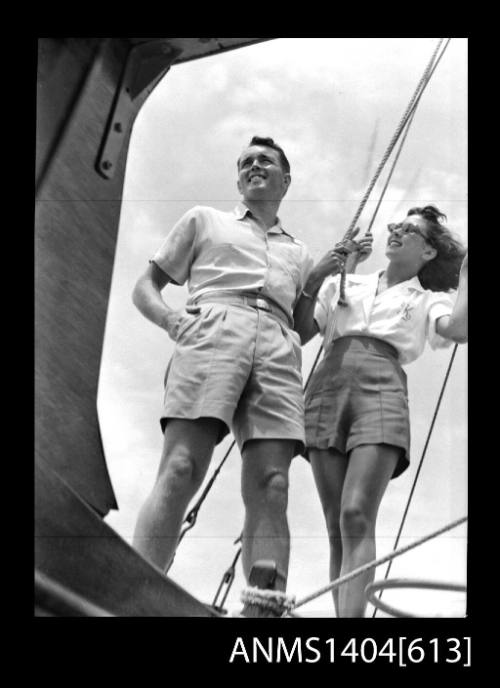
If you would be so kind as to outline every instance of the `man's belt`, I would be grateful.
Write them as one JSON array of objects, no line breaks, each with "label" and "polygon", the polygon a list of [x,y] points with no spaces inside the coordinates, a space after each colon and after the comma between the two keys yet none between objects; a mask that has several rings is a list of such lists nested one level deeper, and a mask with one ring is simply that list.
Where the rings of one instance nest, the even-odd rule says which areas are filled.
[{"label": "man's belt", "polygon": [[207,292],[194,299],[194,305],[201,302],[224,303],[231,305],[245,305],[271,313],[276,316],[289,327],[293,327],[293,321],[286,311],[276,303],[267,297],[252,293],[224,291],[216,292]]}]

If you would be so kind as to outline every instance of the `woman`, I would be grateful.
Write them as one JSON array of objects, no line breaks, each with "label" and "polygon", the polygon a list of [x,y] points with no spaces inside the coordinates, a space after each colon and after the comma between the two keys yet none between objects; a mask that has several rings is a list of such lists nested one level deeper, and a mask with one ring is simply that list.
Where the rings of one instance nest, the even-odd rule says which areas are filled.
[{"label": "woman", "polygon": [[[463,246],[442,223],[446,216],[431,205],[411,209],[403,222],[390,225],[385,254],[389,260],[385,269],[369,275],[346,275],[346,307],[338,306],[340,275],[332,276],[342,266],[342,257],[334,250],[318,263],[307,282],[300,312],[296,313],[296,326],[304,343],[319,331],[324,337],[325,354],[306,391],[306,432],[307,456],[311,463],[326,520],[330,542],[330,573],[332,580],[375,559],[375,528],[378,509],[389,480],[401,474],[408,467],[410,441],[406,375],[401,366],[410,363],[420,356],[427,340],[433,349],[467,341],[467,256]],[[374,579],[373,570],[357,577],[334,592],[334,603],[339,617],[363,617],[367,606],[363,590]],[[364,237],[361,260],[370,252],[371,237]],[[459,286],[455,300],[448,294]]]}]

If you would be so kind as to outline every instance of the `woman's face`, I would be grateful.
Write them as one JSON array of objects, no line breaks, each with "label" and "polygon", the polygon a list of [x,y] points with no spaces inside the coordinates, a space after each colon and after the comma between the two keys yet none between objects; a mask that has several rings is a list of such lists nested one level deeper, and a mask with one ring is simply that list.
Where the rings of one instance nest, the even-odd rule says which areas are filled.
[{"label": "woman's face", "polygon": [[428,223],[421,215],[412,215],[407,217],[401,222],[388,225],[389,234],[386,246],[386,256],[392,261],[403,262],[413,264],[419,268],[426,262],[434,257],[436,253],[435,249],[430,245],[427,239],[428,233]]}]

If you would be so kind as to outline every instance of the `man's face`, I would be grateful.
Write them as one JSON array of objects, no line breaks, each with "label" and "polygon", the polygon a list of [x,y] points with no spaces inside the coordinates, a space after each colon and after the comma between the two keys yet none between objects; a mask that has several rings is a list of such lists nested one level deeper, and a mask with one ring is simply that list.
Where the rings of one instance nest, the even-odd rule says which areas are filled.
[{"label": "man's face", "polygon": [[291,180],[290,174],[284,172],[281,165],[278,151],[266,146],[252,145],[243,151],[238,162],[238,189],[245,200],[280,200],[284,197]]}]

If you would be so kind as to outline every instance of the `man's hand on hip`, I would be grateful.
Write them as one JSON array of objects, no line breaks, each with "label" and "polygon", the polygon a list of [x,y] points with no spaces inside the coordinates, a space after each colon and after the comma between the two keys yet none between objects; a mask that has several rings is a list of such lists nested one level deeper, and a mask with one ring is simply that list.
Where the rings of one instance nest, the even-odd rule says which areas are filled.
[{"label": "man's hand on hip", "polygon": [[183,311],[177,311],[170,309],[165,315],[162,320],[161,327],[167,332],[169,336],[174,342],[176,341],[179,328],[183,315]]}]

